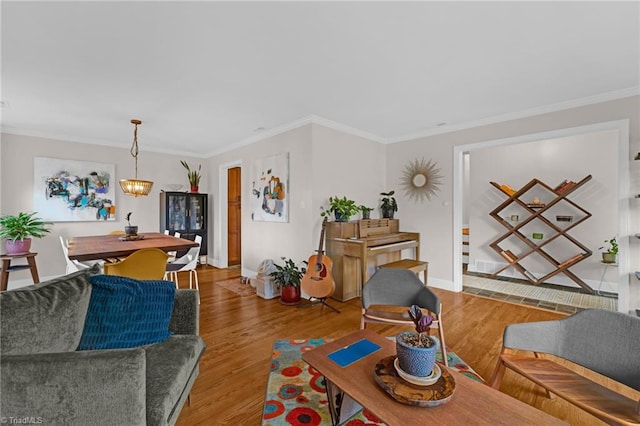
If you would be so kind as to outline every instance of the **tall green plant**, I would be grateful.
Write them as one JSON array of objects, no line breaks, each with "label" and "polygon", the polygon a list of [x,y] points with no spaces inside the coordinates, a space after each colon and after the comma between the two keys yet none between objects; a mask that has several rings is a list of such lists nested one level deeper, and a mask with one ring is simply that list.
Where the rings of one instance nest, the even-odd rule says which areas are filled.
[{"label": "tall green plant", "polygon": [[181,159],[181,163],[188,173],[188,178],[190,185],[194,186],[198,186],[201,178],[201,173],[200,175],[201,167],[201,163],[199,166],[197,171],[195,170],[191,170],[190,167],[186,161],[182,160]]},{"label": "tall green plant", "polygon": [[21,212],[17,215],[5,215],[0,218],[0,239],[9,240],[13,242],[17,240],[23,240],[27,238],[42,238],[51,230],[47,227],[53,223],[47,222],[35,216],[37,212],[27,213]]}]

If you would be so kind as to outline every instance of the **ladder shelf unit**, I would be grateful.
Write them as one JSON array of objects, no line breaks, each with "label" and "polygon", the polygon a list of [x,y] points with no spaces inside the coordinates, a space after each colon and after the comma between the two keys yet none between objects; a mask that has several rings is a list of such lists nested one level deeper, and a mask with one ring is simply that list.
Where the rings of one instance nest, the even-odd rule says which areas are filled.
[{"label": "ladder shelf unit", "polygon": [[[578,182],[564,182],[553,188],[535,177],[520,189],[516,191],[507,185],[501,185],[495,182],[489,182],[508,198],[489,214],[507,230],[490,244],[491,248],[509,263],[492,274],[493,278],[511,266],[530,282],[535,285],[539,284],[558,274],[562,273],[576,283],[588,294],[593,294],[594,290],[568,269],[592,255],[592,251],[567,233],[591,217],[590,213],[567,197],[590,180],[593,176],[589,175]],[[541,277],[537,277],[523,266],[522,262],[530,256],[546,260],[552,266],[552,270]],[[567,243],[572,247],[579,249],[579,253],[571,253],[568,257],[560,259],[550,253],[549,246],[553,241]],[[528,225],[543,226],[551,231],[550,235],[541,242],[542,234],[536,240],[536,233],[531,238],[525,230]],[[549,216],[554,208],[569,208],[579,214],[578,218],[574,221],[573,216],[557,215],[555,223]],[[507,209],[516,208],[526,216],[521,220],[517,220],[520,216],[515,214],[517,223],[512,223],[507,219],[500,216]],[[505,248],[507,239],[515,238],[523,248],[516,254]],[[529,203],[523,201],[524,195],[533,193],[541,193],[545,200],[544,204],[535,197],[535,202]],[[561,217],[565,226],[557,225]]]}]

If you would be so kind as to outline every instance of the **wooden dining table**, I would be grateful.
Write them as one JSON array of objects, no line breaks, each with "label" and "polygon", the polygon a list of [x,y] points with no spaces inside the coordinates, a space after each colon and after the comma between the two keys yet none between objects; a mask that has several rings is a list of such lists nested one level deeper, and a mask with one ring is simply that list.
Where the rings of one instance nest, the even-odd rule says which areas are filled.
[{"label": "wooden dining table", "polygon": [[81,261],[100,260],[126,257],[138,250],[148,248],[157,248],[167,252],[188,250],[189,248],[198,246],[198,243],[184,238],[179,238],[161,233],[139,233],[139,239],[127,240],[124,235],[104,235],[71,237],[69,240],[68,255],[69,259]]}]

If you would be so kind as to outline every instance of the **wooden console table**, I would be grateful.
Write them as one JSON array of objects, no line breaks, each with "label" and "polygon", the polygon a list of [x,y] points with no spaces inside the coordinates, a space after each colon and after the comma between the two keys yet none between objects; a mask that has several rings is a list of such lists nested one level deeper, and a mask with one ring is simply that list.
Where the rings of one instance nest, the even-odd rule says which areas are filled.
[{"label": "wooden console table", "polygon": [[[0,259],[2,262],[2,268],[0,276],[0,291],[5,291],[7,290],[9,274],[12,271],[27,269],[31,269],[30,270],[34,284],[40,283],[35,259],[36,253],[30,253],[11,255],[4,254],[0,255]],[[12,261],[16,259],[21,259],[23,258],[27,259],[27,264],[15,265],[11,265]]]}]

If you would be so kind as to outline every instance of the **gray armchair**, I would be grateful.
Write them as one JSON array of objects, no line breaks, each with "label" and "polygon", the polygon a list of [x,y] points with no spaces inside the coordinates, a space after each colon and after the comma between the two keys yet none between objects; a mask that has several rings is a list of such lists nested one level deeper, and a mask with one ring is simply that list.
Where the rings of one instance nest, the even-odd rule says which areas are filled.
[{"label": "gray armchair", "polygon": [[392,268],[381,268],[371,277],[363,287],[361,300],[362,306],[361,329],[365,329],[367,323],[372,323],[415,326],[408,314],[408,308],[412,305],[417,305],[435,318],[431,326],[438,329],[440,344],[443,362],[448,366],[441,311],[441,303],[437,295],[422,283],[415,273],[409,270]]}]

